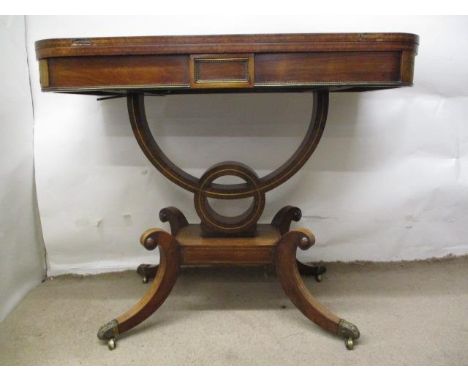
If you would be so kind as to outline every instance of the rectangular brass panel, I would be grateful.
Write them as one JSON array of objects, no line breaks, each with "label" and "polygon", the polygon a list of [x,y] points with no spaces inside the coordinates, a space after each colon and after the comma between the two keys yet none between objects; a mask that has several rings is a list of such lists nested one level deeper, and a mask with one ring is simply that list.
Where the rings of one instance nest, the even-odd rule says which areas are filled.
[{"label": "rectangular brass panel", "polygon": [[214,55],[190,55],[190,83],[192,88],[246,88],[253,86],[254,60],[252,54],[218,54]]}]

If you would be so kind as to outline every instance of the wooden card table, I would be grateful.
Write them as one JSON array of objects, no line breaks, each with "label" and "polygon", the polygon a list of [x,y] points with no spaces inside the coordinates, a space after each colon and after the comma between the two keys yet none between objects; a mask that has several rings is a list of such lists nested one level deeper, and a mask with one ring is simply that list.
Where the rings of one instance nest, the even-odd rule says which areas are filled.
[{"label": "wooden card table", "polygon": [[[315,242],[314,235],[306,228],[290,230],[291,221],[300,221],[301,213],[298,207],[286,206],[275,215],[270,224],[257,224],[265,205],[265,194],[285,182],[301,168],[317,147],[326,123],[329,92],[365,91],[375,89],[386,89],[412,85],[414,61],[418,45],[418,36],[404,33],[349,33],[345,34],[301,34],[133,37],[51,39],[36,42],[36,52],[39,62],[42,91],[96,95],[107,97],[126,97],[130,121],[136,140],[149,161],[165,176],[177,185],[193,193],[195,209],[200,219],[200,224],[189,224],[182,212],[173,206],[160,210],[160,220],[170,224],[170,233],[157,228],[149,229],[141,235],[141,244],[148,250],[160,249],[160,262],[158,266],[145,264],[137,268],[144,281],[154,277],[152,284],[140,301],[128,311],[100,328],[97,336],[108,343],[110,350],[115,347],[118,336],[136,326],[152,314],[167,298],[176,281],[180,268],[185,265],[228,265],[245,266],[273,264],[285,293],[306,317],[324,329],[345,339],[346,348],[352,349],[360,334],[356,326],[330,312],[312,296],[301,279],[301,274],[313,275],[319,280],[325,268],[296,261],[296,249],[309,249]],[[144,97],[150,95],[227,92],[293,92],[308,91],[314,94],[311,122],[303,141],[288,161],[266,176],[258,177],[254,170],[239,162],[224,162],[213,165],[198,179],[177,166],[163,153],[151,132],[146,119]],[[253,198],[251,205],[244,213],[234,217],[221,215],[210,206],[207,198],[228,199]],[[216,180],[225,176],[237,176],[241,181],[235,184],[223,184]]]}]

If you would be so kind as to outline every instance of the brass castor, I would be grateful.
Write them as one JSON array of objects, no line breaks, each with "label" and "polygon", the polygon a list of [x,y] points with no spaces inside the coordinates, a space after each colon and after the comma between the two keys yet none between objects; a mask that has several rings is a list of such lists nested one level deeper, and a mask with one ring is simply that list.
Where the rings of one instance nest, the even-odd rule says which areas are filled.
[{"label": "brass castor", "polygon": [[110,338],[108,342],[108,346],[109,350],[114,350],[116,347],[116,342],[114,338]]},{"label": "brass castor", "polygon": [[142,281],[144,284],[148,283],[148,279],[145,275],[142,279]]},{"label": "brass castor", "polygon": [[343,337],[345,342],[345,345],[348,350],[353,350],[355,343],[355,339],[356,341],[359,337],[360,339],[360,334],[359,330],[356,325],[353,324],[343,319],[339,321],[337,334]]},{"label": "brass castor", "polygon": [[315,275],[315,279],[317,282],[321,282],[323,279],[323,278],[322,274],[317,274]]},{"label": "brass castor", "polygon": [[106,324],[101,327],[98,332],[97,335],[98,338],[103,341],[107,341],[108,346],[109,350],[111,350],[115,349],[116,345],[116,339],[119,334],[118,328],[118,324],[117,320],[112,320]]},{"label": "brass castor", "polygon": [[348,350],[353,350],[354,348],[354,342],[353,338],[349,337],[345,339],[345,345]]}]

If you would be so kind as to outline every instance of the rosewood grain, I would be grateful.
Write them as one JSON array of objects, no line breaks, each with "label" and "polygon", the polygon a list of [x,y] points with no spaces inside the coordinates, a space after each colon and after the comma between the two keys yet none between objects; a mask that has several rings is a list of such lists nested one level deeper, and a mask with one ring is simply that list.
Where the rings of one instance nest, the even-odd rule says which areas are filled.
[{"label": "rosewood grain", "polygon": [[129,330],[143,321],[159,308],[168,296],[174,285],[177,279],[180,267],[180,254],[177,243],[174,237],[165,231],[158,229],[150,229],[143,233],[141,237],[141,242],[148,250],[152,250],[159,246],[160,250],[160,263],[157,269],[156,276],[148,290],[138,303],[126,312],[102,327],[98,334],[99,339],[107,339],[114,338]]},{"label": "rosewood grain", "polygon": [[339,52],[317,53],[295,53],[259,54],[255,56],[255,85],[281,84],[285,83],[301,85],[345,83],[349,84],[356,83],[362,84],[369,83],[376,83],[387,84],[399,82],[401,78],[400,70],[401,60],[401,52]]},{"label": "rosewood grain", "polygon": [[138,65],[135,65],[134,58],[127,56],[99,57],[93,56],[91,57],[74,57],[52,58],[48,60],[49,86],[53,88],[89,88],[107,86],[124,87],[134,87],[143,86],[147,87],[170,86],[189,86],[188,63],[188,56],[144,56],[138,57]]},{"label": "rosewood grain", "polygon": [[236,35],[164,36],[109,37],[48,39],[35,42],[37,59],[53,57],[82,56],[144,55],[153,54],[222,54],[229,53],[302,52],[379,51],[400,51],[405,50],[416,51],[420,40],[417,35],[406,33],[311,33],[307,34],[270,34]]},{"label": "rosewood grain", "polygon": [[330,91],[368,90],[376,88],[387,88],[412,85],[414,58],[417,53],[418,37],[410,34],[365,34],[346,34],[246,35],[204,36],[169,36],[113,38],[65,39],[44,40],[36,42],[36,54],[41,63],[41,86],[44,91],[58,91],[89,94],[119,94],[138,90],[156,93],[188,93],[203,90],[214,92],[235,91],[275,91],[279,88],[300,89],[326,89]]},{"label": "rosewood grain", "polygon": [[191,225],[180,231],[176,238],[181,247],[182,259],[182,264],[187,265],[251,265],[272,264],[272,250],[276,245],[280,238],[279,232],[273,227],[269,225],[258,225],[257,230],[257,235],[253,237],[203,237],[200,225]]}]

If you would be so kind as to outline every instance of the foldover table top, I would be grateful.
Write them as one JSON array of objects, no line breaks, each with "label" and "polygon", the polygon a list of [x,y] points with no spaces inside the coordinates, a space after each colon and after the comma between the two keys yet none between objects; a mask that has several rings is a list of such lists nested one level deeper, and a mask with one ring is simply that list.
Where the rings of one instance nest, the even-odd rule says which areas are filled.
[{"label": "foldover table top", "polygon": [[419,40],[417,35],[406,33],[333,33],[329,34],[267,34],[245,35],[174,36],[116,37],[49,39],[36,42],[36,54],[40,64],[40,77],[42,90],[48,91],[103,95],[126,94],[134,92],[155,93],[229,92],[324,90],[331,91],[359,91],[406,86],[412,85],[414,62]]}]

